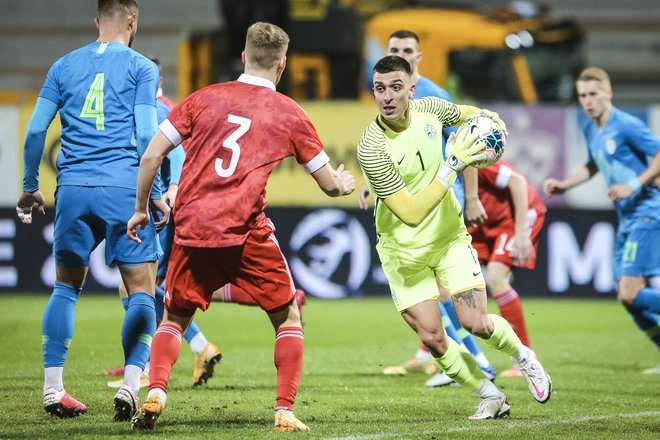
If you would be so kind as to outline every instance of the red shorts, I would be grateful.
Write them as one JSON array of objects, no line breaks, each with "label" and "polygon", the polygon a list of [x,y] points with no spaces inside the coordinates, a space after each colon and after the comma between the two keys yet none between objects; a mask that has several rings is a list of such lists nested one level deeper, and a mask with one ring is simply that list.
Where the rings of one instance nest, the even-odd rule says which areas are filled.
[{"label": "red shorts", "polygon": [[539,236],[544,223],[545,213],[539,214],[531,208],[528,213],[528,226],[531,231],[531,240],[534,247],[534,255],[526,265],[515,265],[510,253],[512,247],[515,234],[515,223],[512,217],[492,226],[479,226],[474,228],[470,228],[469,231],[472,236],[472,245],[477,252],[480,263],[484,265],[491,261],[499,262],[511,267],[517,267],[529,269],[534,269],[536,264],[536,255],[538,251]]},{"label": "red shorts", "polygon": [[286,261],[275,238],[272,225],[268,225],[263,228],[252,231],[243,245],[223,248],[198,248],[173,245],[167,273],[165,303],[167,310],[176,315],[183,316],[191,316],[198,307],[204,311],[208,308],[214,291],[228,283],[234,284],[248,293],[263,310],[270,311],[288,304],[295,296],[294,284]]}]

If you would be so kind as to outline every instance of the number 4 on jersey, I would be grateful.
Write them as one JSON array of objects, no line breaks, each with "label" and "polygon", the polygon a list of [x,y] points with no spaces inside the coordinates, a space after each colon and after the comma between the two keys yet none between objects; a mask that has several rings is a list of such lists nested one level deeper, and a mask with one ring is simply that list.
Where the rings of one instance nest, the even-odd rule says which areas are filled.
[{"label": "number 4 on jersey", "polygon": [[229,177],[235,172],[238,161],[240,157],[240,146],[237,141],[241,137],[249,130],[252,120],[231,114],[228,117],[228,122],[240,126],[229,136],[228,136],[222,144],[222,146],[231,150],[232,155],[227,168],[223,168],[223,160],[219,158],[216,159],[215,164],[215,172],[221,177]]},{"label": "number 4 on jersey", "polygon": [[97,73],[94,80],[89,89],[80,116],[82,118],[94,118],[96,121],[96,129],[102,132],[105,128],[104,123],[104,109],[103,105],[104,95],[104,73]]}]

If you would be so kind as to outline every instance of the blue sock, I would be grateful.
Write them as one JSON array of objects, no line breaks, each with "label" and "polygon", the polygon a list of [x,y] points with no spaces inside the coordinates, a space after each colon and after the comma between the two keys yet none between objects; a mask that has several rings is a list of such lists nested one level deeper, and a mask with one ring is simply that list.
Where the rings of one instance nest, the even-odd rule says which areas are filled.
[{"label": "blue sock", "polygon": [[128,309],[129,302],[129,298],[127,297],[125,298],[121,298],[122,305],[125,311]]},{"label": "blue sock", "polygon": [[660,291],[649,287],[647,287],[640,290],[632,304],[635,308],[636,307],[640,309],[648,310],[654,313],[660,313]]},{"label": "blue sock", "polygon": [[438,300],[438,304],[442,318],[442,322],[446,332],[449,337],[455,341],[460,345],[464,344],[463,343],[461,338],[458,334],[445,308],[442,303]]},{"label": "blue sock", "polygon": [[185,340],[189,343],[196,335],[200,333],[200,329],[197,325],[194,320],[190,323],[190,324],[184,335]]},{"label": "blue sock", "polygon": [[165,290],[158,286],[156,286],[155,291],[155,295],[156,299],[155,306],[156,315],[159,321],[162,321],[164,313],[164,300]]},{"label": "blue sock", "polygon": [[626,309],[632,316],[633,320],[640,330],[646,334],[656,345],[660,350],[660,315],[651,312],[647,310],[641,310],[633,306],[626,307]]},{"label": "blue sock", "polygon": [[149,357],[150,346],[153,335],[156,329],[155,306],[155,298],[147,293],[135,293],[129,296],[129,305],[125,317],[122,329],[122,344],[124,349],[125,365],[135,365],[143,369]]},{"label": "blue sock", "polygon": [[448,315],[450,318],[459,336],[469,351],[473,356],[479,355],[482,351],[475,338],[468,332],[464,329],[462,327],[455,310],[451,297],[447,302],[443,303]]},{"label": "blue sock", "polygon": [[71,286],[56,282],[53,291],[45,309],[42,321],[42,331],[43,359],[44,367],[63,367],[65,362],[68,350],[74,331],[75,311],[76,305],[81,289],[76,289]]}]

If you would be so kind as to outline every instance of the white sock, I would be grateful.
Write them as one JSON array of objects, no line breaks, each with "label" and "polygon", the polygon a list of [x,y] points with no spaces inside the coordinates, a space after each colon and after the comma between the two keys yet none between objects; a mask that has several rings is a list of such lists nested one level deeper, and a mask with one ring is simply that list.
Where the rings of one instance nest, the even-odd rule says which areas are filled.
[{"label": "white sock", "polygon": [[191,349],[196,356],[202,353],[208,344],[208,340],[207,340],[202,332],[200,332],[193,337],[189,343]]},{"label": "white sock", "polygon": [[142,373],[142,369],[135,365],[126,365],[124,375],[124,384],[129,386],[136,394],[139,390],[139,383]]},{"label": "white sock", "polygon": [[512,356],[512,358],[516,364],[520,364],[523,360],[527,358],[528,356],[533,355],[533,351],[529,348],[522,344],[521,344],[518,351],[517,355]]},{"label": "white sock", "polygon": [[287,416],[291,417],[295,416],[294,415],[293,411],[286,407],[276,407],[275,410],[275,414],[276,414],[280,412],[284,412]]},{"label": "white sock", "polygon": [[427,351],[421,348],[419,349],[418,349],[414,357],[418,359],[418,360],[423,361],[432,360],[432,355]]},{"label": "white sock", "polygon": [[64,389],[63,382],[63,367],[48,367],[44,369],[44,385],[43,390],[44,392],[50,388],[60,391]]},{"label": "white sock", "polygon": [[167,395],[165,391],[159,388],[149,389],[147,396],[147,399],[157,394],[159,395],[163,404],[164,406],[165,404],[167,399]]},{"label": "white sock", "polygon": [[503,396],[503,394],[489,379],[484,379],[479,388],[475,392],[479,397],[483,399]]},{"label": "white sock", "polygon": [[474,358],[479,367],[484,369],[489,367],[490,363],[483,352],[477,354]]}]

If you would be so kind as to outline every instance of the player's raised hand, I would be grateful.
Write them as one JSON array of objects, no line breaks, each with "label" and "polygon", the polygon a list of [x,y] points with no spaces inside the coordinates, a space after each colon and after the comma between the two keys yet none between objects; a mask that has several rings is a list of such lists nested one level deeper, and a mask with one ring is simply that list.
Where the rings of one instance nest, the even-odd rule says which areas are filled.
[{"label": "player's raised hand", "polygon": [[554,195],[559,195],[564,193],[565,189],[562,184],[559,180],[553,178],[549,178],[544,181],[543,186],[543,190],[546,196],[550,197]]},{"label": "player's raised hand", "polygon": [[154,222],[157,232],[160,232],[165,226],[169,220],[171,209],[165,202],[163,199],[159,199],[155,200],[153,198],[150,202],[150,207],[152,214],[154,217]]},{"label": "player's raised hand", "polygon": [[127,234],[129,238],[139,244],[141,240],[138,235],[138,227],[143,230],[148,224],[150,220],[149,212],[145,211],[146,212],[135,212],[133,216],[129,220],[127,224]]},{"label": "player's raised hand", "polygon": [[19,197],[16,207],[17,214],[22,223],[27,224],[32,224],[32,212],[34,205],[37,205],[37,209],[43,216],[45,213],[45,200],[41,192],[38,190],[34,192],[23,192]]},{"label": "player's raised hand", "polygon": [[367,186],[368,185],[362,185],[358,190],[358,205],[361,209],[366,210],[370,207],[368,200],[370,197],[371,199],[371,194]]},{"label": "player's raised hand", "polygon": [[508,131],[506,125],[502,119],[500,117],[498,113],[486,109],[482,109],[480,113],[481,115],[489,118],[493,120],[500,128],[506,137],[507,135],[508,137]]},{"label": "player's raised hand", "polygon": [[350,171],[346,170],[343,164],[340,164],[337,169],[337,173],[338,173],[343,183],[344,189],[342,195],[348,195],[352,193],[355,189],[355,181],[354,177]]}]

